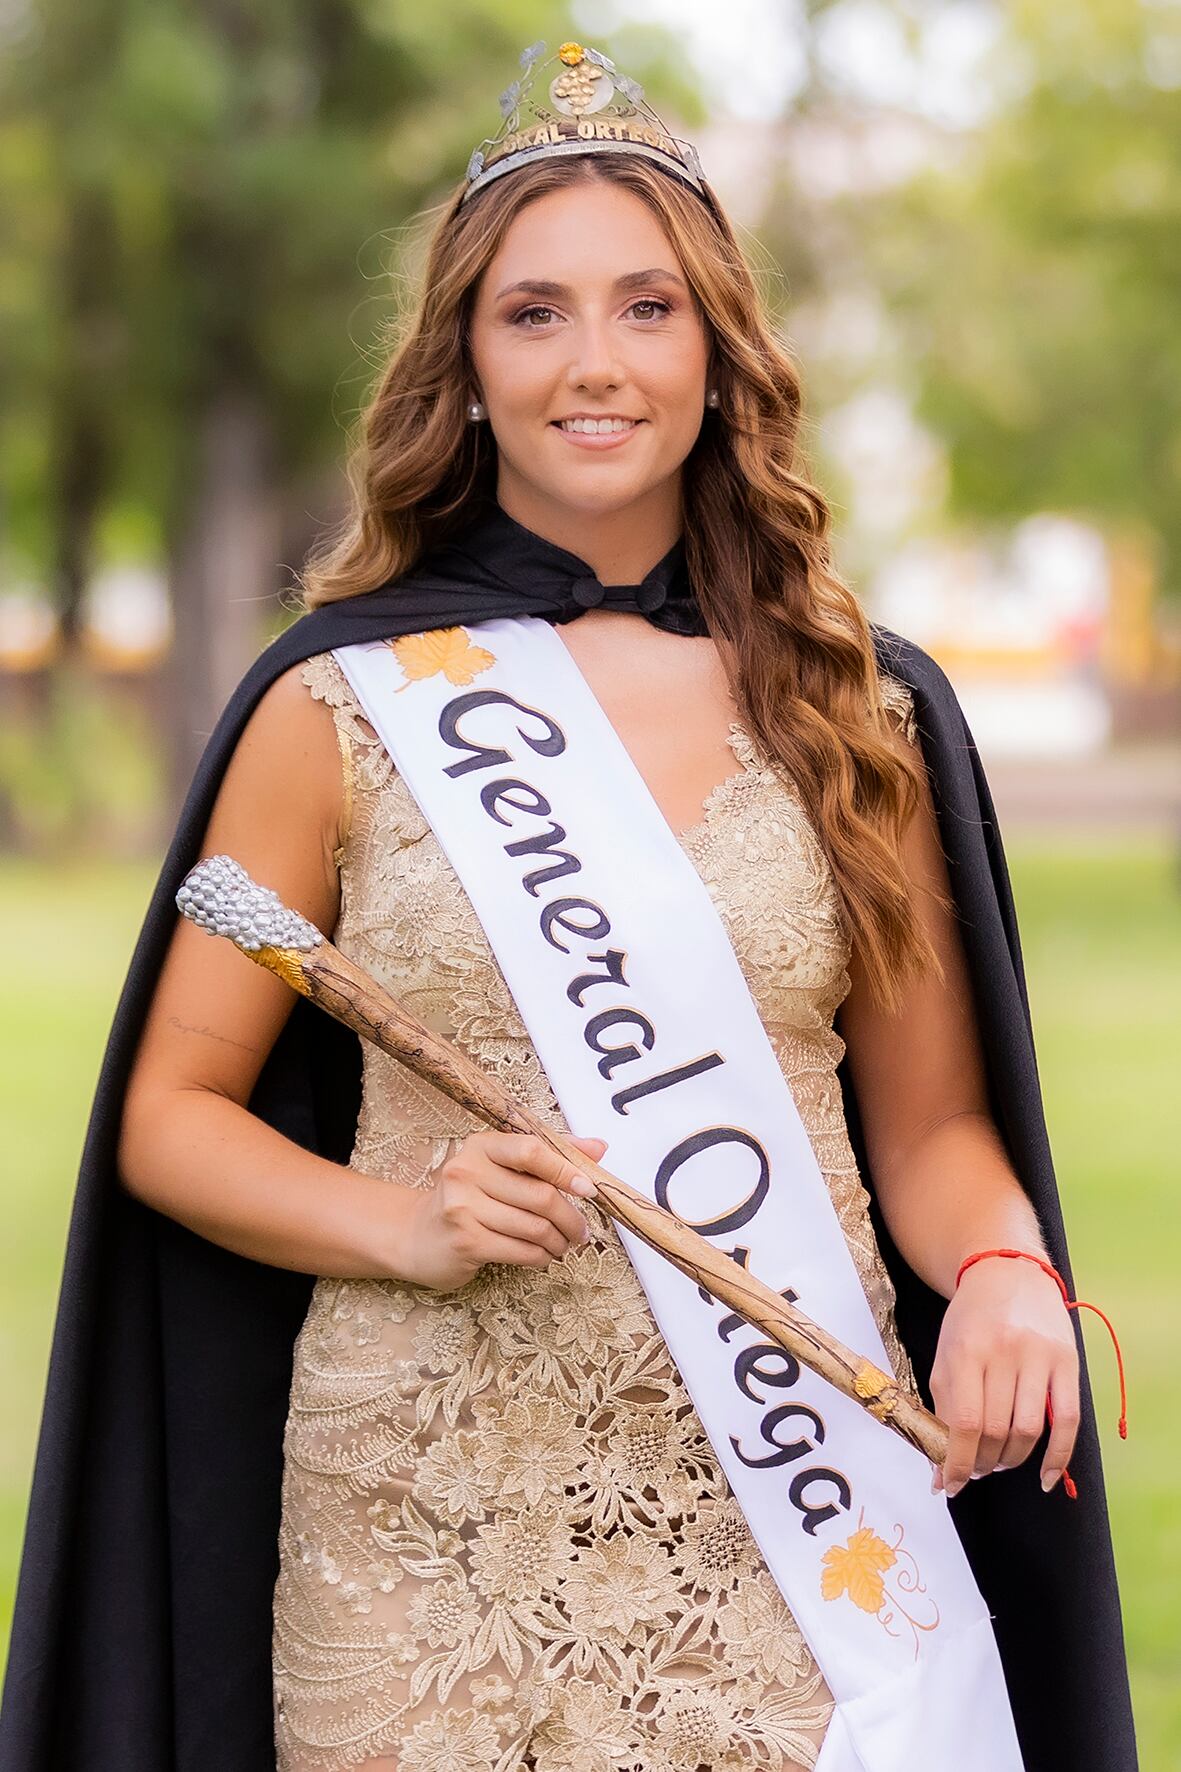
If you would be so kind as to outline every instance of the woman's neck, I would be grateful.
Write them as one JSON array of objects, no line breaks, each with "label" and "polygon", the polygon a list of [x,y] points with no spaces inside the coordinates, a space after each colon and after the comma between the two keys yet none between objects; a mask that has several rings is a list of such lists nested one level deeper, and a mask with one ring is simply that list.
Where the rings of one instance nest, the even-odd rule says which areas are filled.
[{"label": "woman's neck", "polygon": [[674,545],[682,533],[682,515],[679,497],[671,503],[664,488],[652,489],[660,498],[649,496],[615,512],[588,512],[575,510],[534,494],[530,488],[500,485],[497,491],[497,501],[509,516],[544,539],[587,562],[603,585],[638,585]]}]

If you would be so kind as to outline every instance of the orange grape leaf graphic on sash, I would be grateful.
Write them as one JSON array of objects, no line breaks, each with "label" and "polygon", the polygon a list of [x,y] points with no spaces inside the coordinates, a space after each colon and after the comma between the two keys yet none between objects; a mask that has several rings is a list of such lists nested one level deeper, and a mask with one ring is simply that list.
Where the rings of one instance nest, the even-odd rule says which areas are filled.
[{"label": "orange grape leaf graphic on sash", "polygon": [[[940,1608],[928,1594],[913,1556],[903,1546],[904,1530],[899,1524],[895,1542],[891,1545],[865,1524],[863,1509],[856,1529],[844,1545],[835,1545],[824,1551],[820,1590],[825,1601],[836,1601],[846,1594],[859,1609],[875,1617],[889,1636],[897,1637],[910,1630],[917,1661],[921,1636],[936,1630],[940,1622]],[[892,1569],[896,1571],[888,1585],[884,1575]]]},{"label": "orange grape leaf graphic on sash", "polygon": [[471,683],[475,677],[495,663],[495,656],[489,651],[473,643],[464,627],[452,627],[406,635],[388,642],[404,672],[407,680],[394,692],[399,693],[414,682],[442,673],[451,684],[462,686]]},{"label": "orange grape leaf graphic on sash", "polygon": [[850,1599],[861,1609],[873,1615],[879,1611],[884,1595],[883,1572],[896,1562],[895,1552],[868,1527],[863,1527],[852,1535],[845,1547],[835,1546],[828,1549],[823,1557],[822,1594],[826,1600],[837,1600],[847,1589]]}]

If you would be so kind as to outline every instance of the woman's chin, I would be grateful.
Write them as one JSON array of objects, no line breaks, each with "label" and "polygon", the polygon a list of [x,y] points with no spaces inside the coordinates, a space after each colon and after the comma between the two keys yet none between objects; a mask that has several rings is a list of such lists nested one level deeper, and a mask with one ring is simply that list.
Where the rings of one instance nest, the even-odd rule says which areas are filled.
[{"label": "woman's chin", "polygon": [[562,509],[581,516],[595,516],[604,519],[631,509],[638,504],[651,489],[646,486],[619,485],[594,487],[583,484],[566,487],[552,495],[555,510]]}]

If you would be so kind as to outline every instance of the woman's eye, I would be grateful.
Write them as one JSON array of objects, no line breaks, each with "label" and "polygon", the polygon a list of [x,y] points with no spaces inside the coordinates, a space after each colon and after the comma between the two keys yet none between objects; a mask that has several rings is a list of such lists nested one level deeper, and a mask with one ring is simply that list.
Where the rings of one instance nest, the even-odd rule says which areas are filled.
[{"label": "woman's eye", "polygon": [[[670,304],[656,298],[638,298],[627,311],[634,314],[643,322],[650,322],[671,312]],[[530,329],[540,329],[555,320],[555,311],[543,305],[535,305],[522,310],[515,317],[515,323]]]}]

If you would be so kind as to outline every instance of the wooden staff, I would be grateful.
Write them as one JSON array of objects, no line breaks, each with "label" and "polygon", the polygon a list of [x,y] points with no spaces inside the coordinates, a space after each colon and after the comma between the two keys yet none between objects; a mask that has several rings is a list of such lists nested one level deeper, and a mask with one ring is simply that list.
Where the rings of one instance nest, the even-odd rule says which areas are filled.
[{"label": "wooden staff", "polygon": [[190,872],[177,895],[178,909],[199,926],[227,938],[305,997],[449,1096],[466,1111],[501,1131],[534,1134],[596,1184],[598,1202],[613,1217],[802,1364],[815,1371],[939,1466],[947,1459],[948,1427],[898,1386],[893,1376],[855,1353],[685,1224],[600,1166],[548,1126],[456,1046],[425,1027],[372,978],[269,889],[260,886],[229,856],[205,859]]}]

